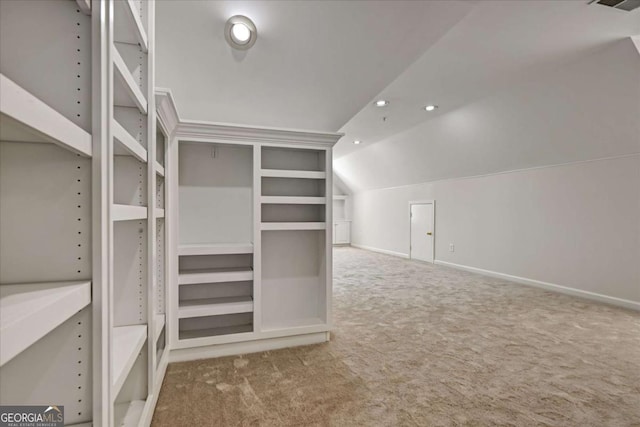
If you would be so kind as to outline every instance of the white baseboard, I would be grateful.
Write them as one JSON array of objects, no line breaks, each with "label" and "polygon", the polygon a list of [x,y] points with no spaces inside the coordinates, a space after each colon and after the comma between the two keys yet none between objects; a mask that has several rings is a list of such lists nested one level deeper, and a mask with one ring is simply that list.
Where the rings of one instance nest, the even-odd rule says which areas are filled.
[{"label": "white baseboard", "polygon": [[319,332],[307,334],[265,339],[197,347],[171,350],[169,357],[169,362],[178,362],[237,355],[246,354],[298,346],[316,344],[329,341],[329,332]]},{"label": "white baseboard", "polygon": [[351,246],[362,249],[375,252],[407,259],[409,259],[409,255],[405,253],[398,252],[386,250],[368,246],[351,243]]},{"label": "white baseboard", "polygon": [[587,299],[634,310],[640,311],[640,302],[636,302],[629,300],[609,296],[596,293],[545,282],[482,269],[453,263],[439,260],[435,260],[435,264],[446,266],[483,275],[502,279],[525,285]]}]

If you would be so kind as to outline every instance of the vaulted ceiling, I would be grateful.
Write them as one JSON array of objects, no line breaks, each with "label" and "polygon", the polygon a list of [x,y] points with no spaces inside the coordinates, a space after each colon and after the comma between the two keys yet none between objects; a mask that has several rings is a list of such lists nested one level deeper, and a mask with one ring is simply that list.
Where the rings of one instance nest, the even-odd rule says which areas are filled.
[{"label": "vaulted ceiling", "polygon": [[[336,164],[346,185],[357,190],[578,160],[633,151],[638,129],[627,117],[639,111],[634,96],[639,95],[638,57],[629,59],[630,35],[640,34],[640,10],[626,12],[591,4],[586,0],[486,1],[248,1],[165,1],[157,2],[157,85],[172,88],[183,118],[265,126],[345,132],[346,136],[335,147]],[[582,127],[581,119],[597,115],[597,103],[576,109],[575,102],[587,102],[594,93],[606,98],[598,101],[608,108],[629,108],[617,119],[623,130],[602,119],[602,143],[592,140],[593,133],[577,134],[558,119],[547,135],[535,133],[514,146],[504,141],[537,125],[536,132],[559,114],[572,116],[563,122]],[[223,31],[226,18],[241,13],[254,19],[259,34],[257,43],[247,52],[233,51],[225,41]],[[558,112],[544,106],[560,92],[576,99],[556,99]],[[375,108],[372,103],[381,97],[392,102],[386,108]],[[432,102],[440,107],[430,114],[420,108]],[[625,82],[608,81],[596,73],[608,73]],[[575,139],[584,137],[590,141],[577,148]],[[351,144],[355,138],[364,141],[359,145]],[[606,95],[615,93],[615,103]]]}]

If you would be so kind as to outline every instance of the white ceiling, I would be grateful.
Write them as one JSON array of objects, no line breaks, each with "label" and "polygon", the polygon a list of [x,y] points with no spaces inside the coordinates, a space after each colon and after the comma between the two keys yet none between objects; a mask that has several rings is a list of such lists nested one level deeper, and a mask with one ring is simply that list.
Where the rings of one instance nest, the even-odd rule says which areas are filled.
[{"label": "white ceiling", "polygon": [[[640,10],[626,12],[594,4],[589,6],[586,1],[539,1],[482,1],[475,4],[474,8],[435,43],[425,48],[425,53],[381,92],[371,97],[369,101],[380,98],[391,100],[389,107],[376,108],[369,102],[341,129],[346,135],[337,145],[335,151],[336,158],[358,150],[364,150],[369,145],[428,120],[439,116],[510,86],[524,82],[544,72],[587,55],[610,42],[635,34],[640,34]],[[420,108],[429,103],[440,105],[436,112],[428,113]],[[356,146],[352,144],[353,139],[363,140],[363,144]]]},{"label": "white ceiling", "polygon": [[[164,1],[157,1],[157,85],[172,89],[182,116],[188,119],[266,126],[331,131],[336,131],[354,116],[364,105],[463,17],[474,5],[468,1],[417,2],[413,1],[366,2],[362,1]],[[258,41],[249,51],[241,52],[232,50],[223,37],[226,19],[236,14],[244,14],[254,21],[258,30]]]}]

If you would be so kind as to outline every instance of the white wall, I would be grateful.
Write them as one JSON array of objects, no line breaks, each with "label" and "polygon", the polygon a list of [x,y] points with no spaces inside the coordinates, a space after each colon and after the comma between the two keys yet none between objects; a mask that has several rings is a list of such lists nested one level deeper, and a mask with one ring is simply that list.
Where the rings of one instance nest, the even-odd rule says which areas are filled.
[{"label": "white wall", "polygon": [[[408,201],[413,200],[436,199],[436,259],[457,264],[545,282],[640,303],[640,155],[625,157],[526,170],[480,177],[448,180],[416,185],[356,193],[354,205],[353,240],[355,244],[405,254],[409,251],[409,230]],[[449,243],[455,243],[455,252],[449,252]]]},{"label": "white wall", "polygon": [[[436,199],[436,260],[553,284],[634,302],[628,305],[640,308],[640,60],[631,40],[621,40],[581,60],[533,81],[436,118],[406,132],[336,161],[336,172],[355,191],[352,240],[354,244],[407,255],[409,242],[408,201],[413,200]],[[455,243],[455,253],[448,252],[449,243]]]}]

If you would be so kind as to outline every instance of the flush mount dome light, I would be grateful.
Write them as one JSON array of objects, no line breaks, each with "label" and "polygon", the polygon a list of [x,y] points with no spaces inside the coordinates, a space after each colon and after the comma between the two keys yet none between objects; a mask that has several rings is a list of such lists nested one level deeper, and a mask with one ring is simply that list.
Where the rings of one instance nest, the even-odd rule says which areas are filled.
[{"label": "flush mount dome light", "polygon": [[377,107],[384,107],[388,105],[389,105],[389,101],[381,99],[379,100],[378,100],[373,104]]},{"label": "flush mount dome light", "polygon": [[225,38],[231,47],[240,50],[247,50],[255,44],[257,37],[257,30],[254,23],[247,16],[236,15],[228,19],[225,26]]},{"label": "flush mount dome light", "polygon": [[425,110],[429,112],[433,111],[439,107],[436,105],[428,105],[424,107]]},{"label": "flush mount dome light", "polygon": [[361,141],[359,140],[355,140],[352,142],[356,145],[362,144],[361,143]]}]

